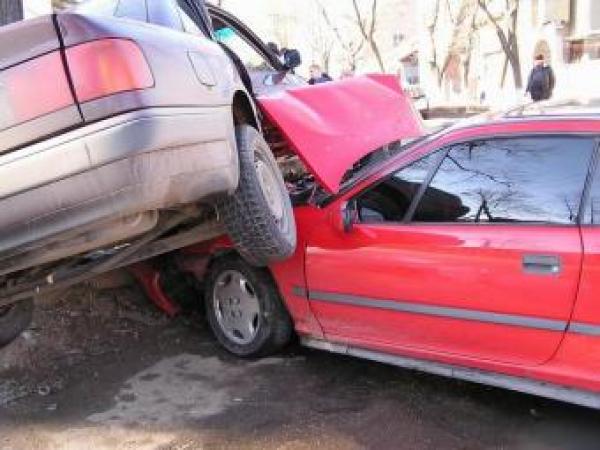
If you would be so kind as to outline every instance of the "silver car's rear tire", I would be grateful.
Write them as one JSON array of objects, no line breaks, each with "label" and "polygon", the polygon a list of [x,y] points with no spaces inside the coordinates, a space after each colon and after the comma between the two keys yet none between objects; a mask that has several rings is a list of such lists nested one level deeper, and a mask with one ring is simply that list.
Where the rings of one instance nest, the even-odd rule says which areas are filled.
[{"label": "silver car's rear tire", "polygon": [[228,233],[241,255],[250,263],[257,266],[265,266],[272,262],[284,259],[292,255],[296,246],[296,226],[291,201],[277,163],[268,145],[257,130],[247,125],[236,126],[236,135],[240,166],[240,181],[235,193],[221,201],[216,207]]}]

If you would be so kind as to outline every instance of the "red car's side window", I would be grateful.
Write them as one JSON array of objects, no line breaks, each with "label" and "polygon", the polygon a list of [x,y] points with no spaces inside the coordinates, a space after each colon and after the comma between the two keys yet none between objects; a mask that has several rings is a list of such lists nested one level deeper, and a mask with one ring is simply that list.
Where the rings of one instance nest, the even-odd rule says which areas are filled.
[{"label": "red car's side window", "polygon": [[450,150],[420,201],[412,220],[416,222],[497,223],[520,223],[573,224],[577,222],[579,209],[594,148],[592,139],[575,137],[533,137],[524,138],[495,139],[475,141],[455,146]]},{"label": "red car's side window", "polygon": [[[582,223],[588,225],[600,225],[600,164],[596,162],[595,172],[593,175],[592,181],[589,188],[589,191],[583,212]],[[598,149],[600,152],[600,144]]]},{"label": "red car's side window", "polygon": [[439,164],[440,160],[446,150],[440,150],[410,164],[394,173],[381,182],[361,193],[356,199],[356,204],[359,217],[362,223],[403,222],[414,200],[418,195],[422,185],[426,182],[429,175]]},{"label": "red car's side window", "polygon": [[[356,197],[356,206],[361,223],[397,223],[411,221],[419,223],[528,223],[573,224],[577,222],[586,179],[594,149],[594,141],[588,138],[566,136],[558,137],[503,138],[474,141],[439,150],[401,169]],[[597,195],[593,195],[595,217],[587,219],[600,223],[600,178],[594,184]]]}]

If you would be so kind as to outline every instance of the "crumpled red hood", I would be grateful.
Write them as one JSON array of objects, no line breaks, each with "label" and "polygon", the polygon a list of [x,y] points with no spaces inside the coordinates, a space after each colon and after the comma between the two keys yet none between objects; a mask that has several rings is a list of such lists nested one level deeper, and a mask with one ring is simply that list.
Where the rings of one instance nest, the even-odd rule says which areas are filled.
[{"label": "crumpled red hood", "polygon": [[412,101],[403,91],[395,76],[383,75],[368,75],[312,86],[305,86],[277,92],[258,99],[261,109],[271,122],[276,125],[292,147],[323,187],[333,193],[338,192],[343,175],[360,159],[378,148],[395,141],[422,136],[425,132],[421,117],[412,106]]}]

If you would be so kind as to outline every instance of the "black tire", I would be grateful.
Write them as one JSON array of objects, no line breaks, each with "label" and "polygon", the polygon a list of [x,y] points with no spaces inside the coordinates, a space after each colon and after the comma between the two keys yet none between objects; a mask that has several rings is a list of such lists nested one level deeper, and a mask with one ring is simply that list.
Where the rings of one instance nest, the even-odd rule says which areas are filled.
[{"label": "black tire", "polygon": [[[289,343],[293,333],[292,321],[282,301],[276,285],[267,270],[251,266],[242,259],[234,255],[218,258],[211,266],[205,278],[205,301],[206,315],[211,328],[219,343],[227,350],[237,356],[248,358],[264,357],[276,353]],[[243,343],[237,342],[230,337],[219,320],[218,315],[223,316],[222,311],[217,312],[216,289],[219,279],[231,272],[238,272],[249,282],[259,306],[258,313],[257,327],[254,335],[249,342]]]},{"label": "black tire", "polygon": [[[272,262],[284,259],[292,255],[296,246],[296,226],[291,201],[277,163],[268,145],[257,130],[247,125],[236,126],[236,135],[240,168],[240,178],[238,187],[235,193],[219,202],[217,208],[226,230],[240,253],[248,262],[256,266],[265,266]],[[270,195],[266,195],[262,185],[268,185]],[[259,166],[262,176],[259,177]]]},{"label": "black tire", "polygon": [[33,299],[27,299],[10,306],[2,308],[0,308],[0,348],[4,347],[16,339],[30,324],[32,320],[34,306]]}]

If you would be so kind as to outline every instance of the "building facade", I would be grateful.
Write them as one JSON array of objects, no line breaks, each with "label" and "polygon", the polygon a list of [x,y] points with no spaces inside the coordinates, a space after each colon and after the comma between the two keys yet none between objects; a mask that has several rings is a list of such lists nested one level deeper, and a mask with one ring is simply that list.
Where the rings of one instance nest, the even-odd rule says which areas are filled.
[{"label": "building facade", "polygon": [[[222,0],[222,7],[232,12],[249,25],[265,40],[275,42],[280,46],[299,49],[302,53],[304,64],[300,71],[306,75],[309,64],[317,63],[336,78],[343,72],[352,71],[356,73],[381,72],[381,66],[370,45],[364,39],[359,28],[352,0],[254,0],[250,3],[245,0]],[[377,4],[374,38],[385,72],[394,74],[403,73],[403,68],[407,68],[410,78],[418,77],[418,66],[415,62],[419,43],[418,36],[417,8],[418,0],[375,0]],[[374,0],[359,0],[357,3],[363,20],[368,29],[372,20],[371,13]]]},{"label": "building facade", "polygon": [[[493,107],[502,107],[522,100],[528,77],[535,55],[543,54],[554,69],[557,80],[555,96],[600,95],[600,87],[592,75],[600,72],[600,0],[497,0],[487,1],[489,13],[493,19],[479,6],[477,0],[427,0],[421,3],[420,16],[420,75],[422,86],[434,104],[482,104]],[[509,31],[514,29],[516,46],[512,47],[518,59],[522,85],[518,85],[506,52],[501,44],[495,23],[509,38]]]}]

